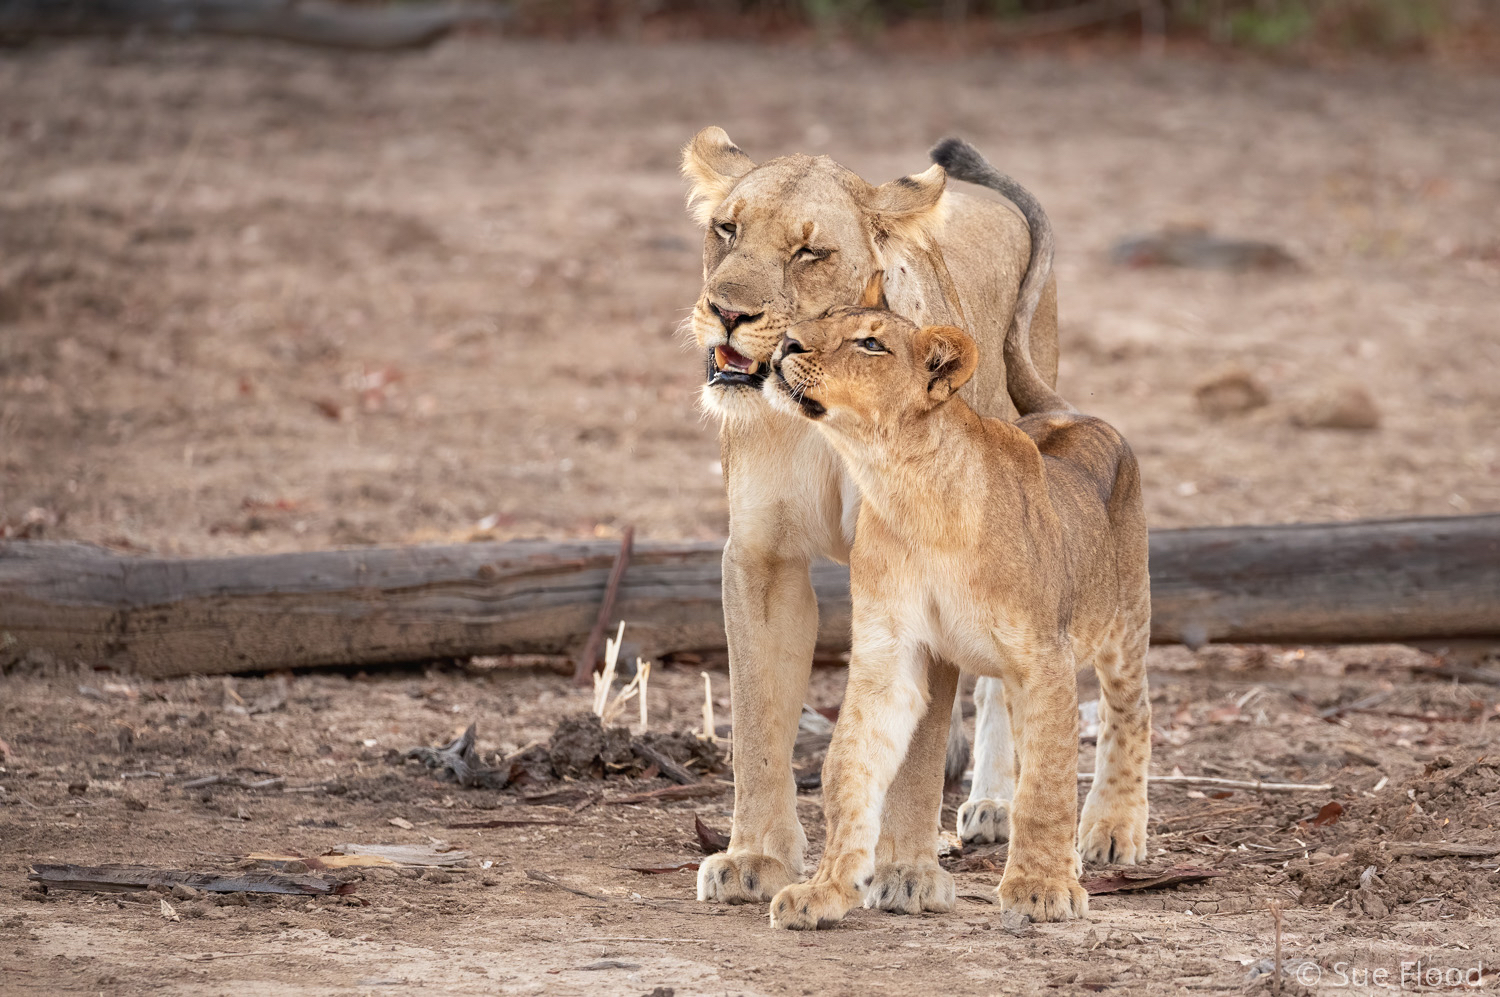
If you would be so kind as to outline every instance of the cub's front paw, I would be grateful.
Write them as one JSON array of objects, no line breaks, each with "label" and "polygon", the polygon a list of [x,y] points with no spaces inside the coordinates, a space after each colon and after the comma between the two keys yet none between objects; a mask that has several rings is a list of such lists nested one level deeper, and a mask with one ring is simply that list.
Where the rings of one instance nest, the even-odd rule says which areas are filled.
[{"label": "cub's front paw", "polygon": [[989,799],[970,799],[960,806],[957,818],[957,830],[962,841],[967,844],[978,844],[1008,841],[1009,832],[1009,802]]},{"label": "cub's front paw", "polygon": [[1030,917],[1034,921],[1061,921],[1083,917],[1088,910],[1087,894],[1074,874],[1048,876],[1039,874],[1013,873],[1007,870],[997,891],[1002,910],[1015,910]]},{"label": "cub's front paw", "polygon": [[1086,806],[1080,823],[1079,838],[1079,850],[1084,862],[1111,864],[1135,865],[1146,860],[1147,822],[1146,806],[1136,807],[1123,806],[1095,811]]},{"label": "cub's front paw", "polygon": [[697,894],[699,900],[735,904],[765,902],[796,879],[784,863],[768,855],[748,852],[718,853],[707,857],[699,864]]},{"label": "cub's front paw", "polygon": [[955,888],[953,876],[932,861],[916,863],[898,863],[878,867],[871,884],[866,891],[864,906],[904,914],[916,914],[924,911],[947,912],[952,910],[955,902]]},{"label": "cub's front paw", "polygon": [[777,893],[771,903],[770,914],[772,928],[807,930],[829,928],[842,919],[847,912],[860,902],[853,890],[828,882],[812,882],[789,886]]}]

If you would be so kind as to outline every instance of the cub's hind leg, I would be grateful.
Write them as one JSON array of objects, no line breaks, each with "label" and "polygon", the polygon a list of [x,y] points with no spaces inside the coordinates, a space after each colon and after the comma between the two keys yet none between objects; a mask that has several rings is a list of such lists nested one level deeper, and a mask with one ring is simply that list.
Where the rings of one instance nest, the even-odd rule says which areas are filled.
[{"label": "cub's hind leg", "polygon": [[913,915],[925,911],[950,912],[955,902],[954,877],[939,865],[937,855],[944,781],[945,741],[950,730],[949,714],[958,684],[958,671],[951,664],[933,659],[927,664],[928,706],[914,734],[898,772],[887,793],[875,855],[876,861],[874,880],[865,892],[864,906]]},{"label": "cub's hind leg", "polygon": [[1002,842],[1008,840],[1010,807],[1015,793],[1016,754],[1001,679],[981,676],[976,683],[974,694],[976,706],[976,733],[974,755],[974,774],[969,799],[958,809],[957,832],[965,843]]},{"label": "cub's hind leg", "polygon": [[1106,644],[1096,655],[1094,664],[1100,683],[1099,729],[1095,776],[1081,812],[1079,838],[1081,855],[1085,862],[1133,865],[1146,860],[1148,813],[1147,780],[1151,747],[1151,712],[1145,668],[1146,632],[1142,630]]}]

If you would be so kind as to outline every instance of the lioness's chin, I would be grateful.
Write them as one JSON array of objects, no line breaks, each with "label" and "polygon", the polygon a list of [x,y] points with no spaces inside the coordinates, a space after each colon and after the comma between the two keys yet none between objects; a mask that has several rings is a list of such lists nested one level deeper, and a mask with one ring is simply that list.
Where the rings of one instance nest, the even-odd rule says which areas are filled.
[{"label": "lioness's chin", "polygon": [[768,408],[765,390],[759,387],[705,384],[700,388],[699,405],[705,413],[726,422],[742,421],[765,417]]}]

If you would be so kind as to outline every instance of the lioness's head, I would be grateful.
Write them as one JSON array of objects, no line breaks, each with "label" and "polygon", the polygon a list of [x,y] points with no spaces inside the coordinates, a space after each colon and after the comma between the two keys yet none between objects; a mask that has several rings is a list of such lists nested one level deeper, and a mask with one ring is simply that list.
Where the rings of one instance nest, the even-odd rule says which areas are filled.
[{"label": "lioness's head", "polygon": [[863,440],[892,433],[914,418],[923,416],[950,399],[973,373],[979,359],[976,345],[969,335],[955,326],[919,326],[887,310],[877,274],[873,276],[859,304],[832,309],[827,315],[795,324],[789,328],[772,359],[773,377],[765,392],[773,407],[814,420],[841,435]]},{"label": "lioness's head", "polygon": [[875,187],[826,157],[786,156],[758,166],[718,127],[702,130],[684,149],[682,170],[689,183],[688,206],[693,218],[705,228],[704,287],[692,314],[692,331],[706,358],[705,407],[726,418],[761,412],[760,392],[772,355],[787,330],[798,321],[856,301],[872,275],[903,249],[929,246],[942,224],[945,175],[940,166]]}]

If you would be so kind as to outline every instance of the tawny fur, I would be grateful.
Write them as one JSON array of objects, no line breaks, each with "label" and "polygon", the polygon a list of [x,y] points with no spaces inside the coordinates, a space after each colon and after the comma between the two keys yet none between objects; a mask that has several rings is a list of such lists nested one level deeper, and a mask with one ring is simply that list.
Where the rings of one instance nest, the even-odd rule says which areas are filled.
[{"label": "tawny fur", "polygon": [[[850,560],[854,631],[848,687],[822,777],[828,842],[812,881],[786,887],[771,901],[774,926],[811,929],[834,923],[875,889],[882,811],[913,734],[952,681],[944,661],[1003,685],[1019,766],[1014,798],[1006,802],[1010,848],[999,903],[1040,920],[1065,920],[1087,912],[1079,852],[1084,859],[1134,863],[1145,857],[1150,724],[1144,657],[1150,629],[1146,531],[1137,463],[1122,436],[1100,420],[1070,412],[1030,415],[1017,424],[980,416],[955,393],[971,376],[980,355],[972,339],[957,327],[920,327],[883,309],[847,308],[791,328],[777,355],[767,393],[774,405],[818,428],[857,483],[863,498]],[[1093,665],[1102,685],[1097,774],[1079,820],[1077,800],[1078,717],[1076,668]]]},{"label": "tawny fur", "polygon": [[[1030,380],[1055,384],[1057,365],[1056,290],[1046,260],[1034,263],[1028,225],[1008,203],[948,191],[939,167],[876,187],[826,157],[788,156],[757,165],[718,128],[700,132],[682,152],[690,213],[705,229],[703,289],[689,324],[700,350],[726,345],[764,368],[784,333],[794,323],[856,301],[872,274],[885,270],[885,288],[897,310],[927,323],[964,323],[980,341],[985,357],[964,392],[978,412],[1009,418],[1018,414],[1007,390],[1006,356],[1020,285],[1028,273],[1044,289],[1029,328]],[[704,386],[703,407],[721,419],[721,450],[730,510],[730,536],[724,555],[724,598],[734,716],[735,812],[729,850],[703,862],[697,883],[700,900],[763,901],[803,874],[806,838],[797,817],[791,755],[817,633],[817,607],[807,571],[815,556],[847,560],[859,500],[857,487],[812,425],[771,409],[754,386]],[[890,797],[881,846],[883,881],[894,884],[889,909],[910,909],[906,890],[934,880],[944,755],[962,736],[949,721],[952,700],[930,708]],[[751,316],[728,331],[710,306]]]}]

